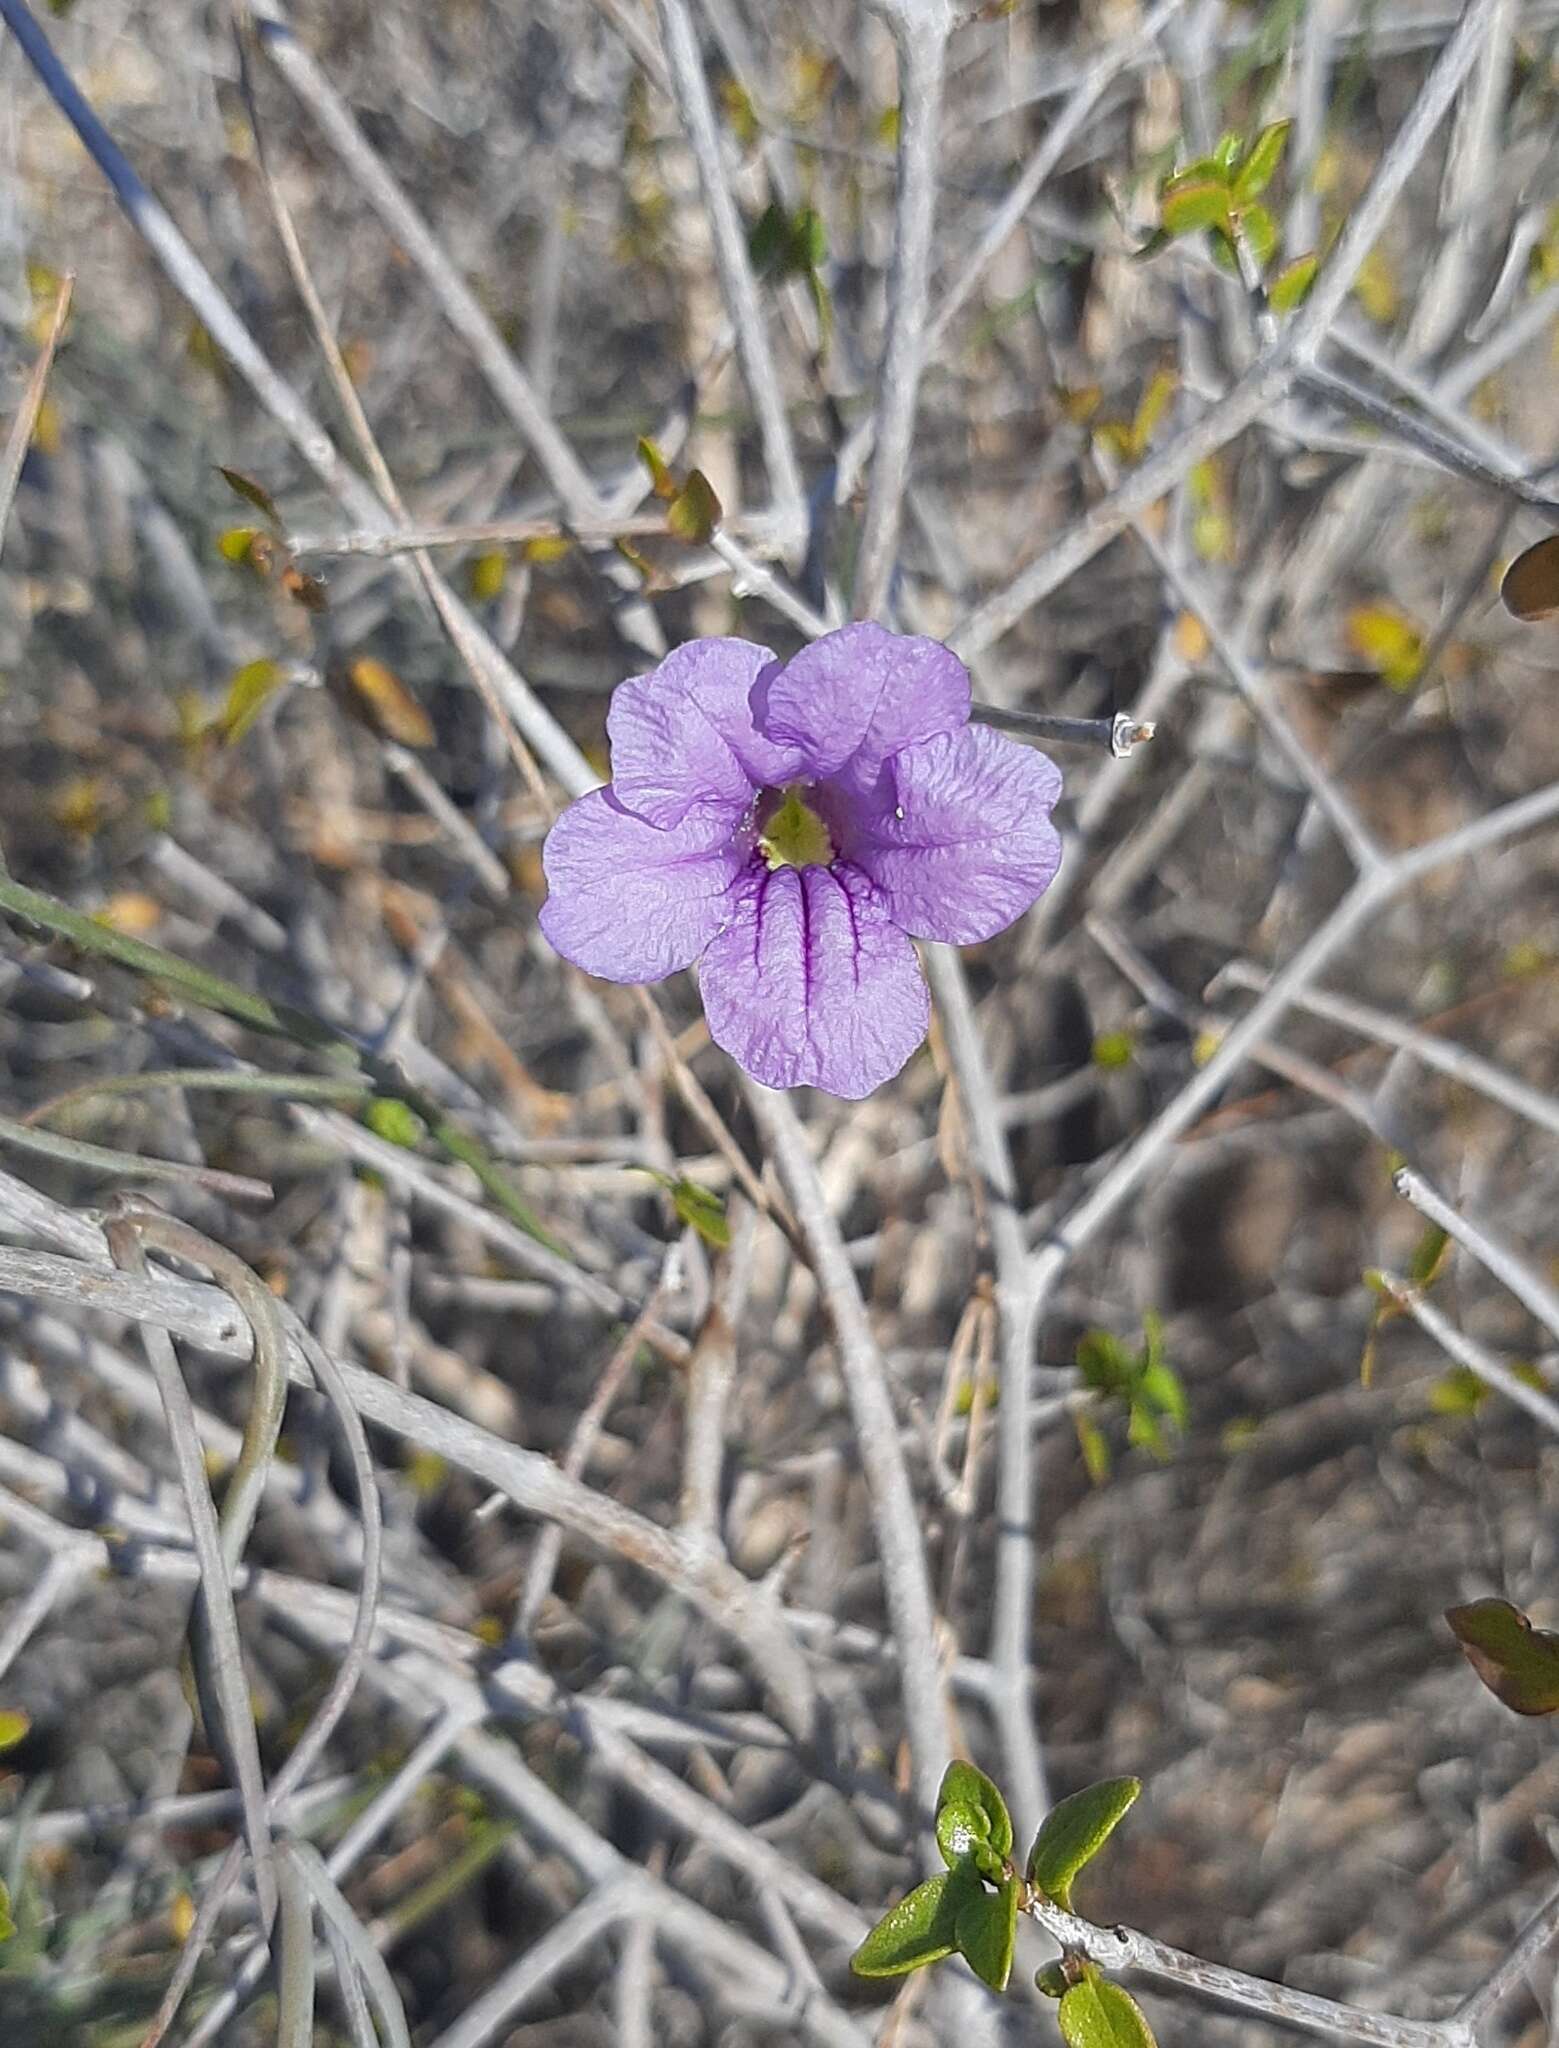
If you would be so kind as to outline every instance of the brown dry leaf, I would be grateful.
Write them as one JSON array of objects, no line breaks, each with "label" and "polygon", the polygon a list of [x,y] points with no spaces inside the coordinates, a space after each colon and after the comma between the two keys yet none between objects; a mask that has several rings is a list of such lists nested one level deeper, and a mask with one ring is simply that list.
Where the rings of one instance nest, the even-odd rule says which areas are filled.
[{"label": "brown dry leaf", "polygon": [[1508,612],[1520,621],[1531,623],[1546,620],[1559,614],[1559,534],[1543,539],[1517,556],[1506,571],[1500,586],[1500,596]]},{"label": "brown dry leaf", "polygon": [[372,656],[358,656],[348,664],[346,674],[353,690],[352,708],[382,736],[416,751],[433,747],[437,735],[425,710],[389,667]]}]

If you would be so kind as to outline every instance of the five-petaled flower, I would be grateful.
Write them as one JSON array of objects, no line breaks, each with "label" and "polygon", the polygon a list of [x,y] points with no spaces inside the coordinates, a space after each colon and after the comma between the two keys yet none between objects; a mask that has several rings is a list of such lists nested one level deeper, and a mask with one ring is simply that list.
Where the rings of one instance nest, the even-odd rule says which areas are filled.
[{"label": "five-petaled flower", "polygon": [[1060,793],[1060,773],[1045,755],[970,721],[970,679],[959,658],[939,643],[862,623],[825,635],[782,664],[768,649],[733,637],[689,641],[649,673],[618,686],[608,714],[613,782],[573,803],[554,824],[543,851],[549,889],[541,927],[556,951],[594,976],[623,983],[654,982],[697,961],[709,1033],[753,1078],[775,1088],[807,1084],[858,1099],[899,1071],[927,1033],[930,1003],[911,938],[970,944],[994,936],[1027,910],[1056,874],[1061,846],[1049,815]]}]

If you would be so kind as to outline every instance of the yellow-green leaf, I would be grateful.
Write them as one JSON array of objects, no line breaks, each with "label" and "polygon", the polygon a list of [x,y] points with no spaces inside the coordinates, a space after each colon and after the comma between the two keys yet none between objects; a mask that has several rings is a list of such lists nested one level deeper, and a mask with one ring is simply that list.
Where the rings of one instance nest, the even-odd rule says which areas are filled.
[{"label": "yellow-green leaf", "polygon": [[19,1710],[0,1710],[0,1753],[13,1748],[25,1738],[31,1727],[30,1716]]},{"label": "yellow-green leaf", "polygon": [[671,501],[678,495],[678,489],[674,476],[655,443],[646,437],[639,437],[637,444],[637,452],[649,474],[654,495],[662,500]]},{"label": "yellow-green leaf", "polygon": [[1319,258],[1312,252],[1297,257],[1279,270],[1267,288],[1268,303],[1275,312],[1287,313],[1297,308],[1308,297],[1318,271]]},{"label": "yellow-green leaf", "polygon": [[1500,1598],[1486,1598],[1446,1610],[1446,1619],[1478,1677],[1501,1702],[1523,1716],[1543,1716],[1559,1711],[1559,1635],[1535,1628],[1522,1611]]},{"label": "yellow-green leaf", "polygon": [[288,670],[279,660],[264,658],[243,665],[231,678],[222,708],[206,729],[226,745],[236,745],[252,727],[270,698],[286,683]]},{"label": "yellow-green leaf", "polygon": [[0,1943],[15,1937],[16,1928],[10,1912],[10,1898],[8,1890],[4,1883],[0,1881]]},{"label": "yellow-green leaf", "polygon": [[1239,213],[1239,231],[1258,272],[1264,272],[1275,252],[1278,240],[1278,228],[1269,210],[1259,203],[1246,205]]},{"label": "yellow-green leaf", "polygon": [[1260,196],[1270,182],[1282,159],[1293,123],[1286,119],[1270,125],[1261,131],[1234,175],[1232,189],[1236,205],[1244,205]]},{"label": "yellow-green leaf", "polygon": [[1414,1250],[1407,1267],[1407,1278],[1413,1286],[1423,1289],[1430,1287],[1443,1269],[1450,1253],[1452,1241],[1448,1233],[1440,1226],[1431,1224],[1425,1230]]},{"label": "yellow-green leaf", "polygon": [[500,547],[483,551],[472,560],[468,573],[470,595],[475,602],[489,602],[501,594],[507,577],[508,563],[507,551]]},{"label": "yellow-green leaf", "polygon": [[1132,452],[1138,458],[1145,452],[1153,434],[1167,411],[1178,386],[1178,379],[1173,371],[1160,368],[1150,378],[1138,406],[1131,428]]},{"label": "yellow-green leaf", "polygon": [[364,1105],[362,1116],[365,1126],[383,1140],[403,1149],[415,1149],[425,1133],[425,1123],[407,1103],[396,1097],[375,1096]]},{"label": "yellow-green leaf", "polygon": [[673,1207],[680,1221],[695,1230],[699,1236],[717,1249],[729,1248],[731,1233],[724,1203],[713,1191],[686,1177],[678,1177],[670,1188]]},{"label": "yellow-green leaf", "polygon": [[1111,1458],[1107,1440],[1092,1418],[1079,1410],[1074,1416],[1074,1425],[1088,1475],[1095,1486],[1101,1485],[1108,1479],[1111,1468]]},{"label": "yellow-green leaf", "polygon": [[1362,659],[1379,674],[1388,687],[1402,692],[1412,688],[1422,674],[1427,646],[1421,633],[1405,615],[1389,605],[1362,605],[1353,608],[1346,617],[1349,642]]},{"label": "yellow-green leaf", "polygon": [[1214,227],[1228,228],[1230,220],[1230,202],[1228,188],[1221,183],[1209,179],[1187,183],[1167,193],[1162,200],[1161,217],[1163,228],[1172,236]]},{"label": "yellow-green leaf", "polygon": [[707,544],[723,516],[723,509],[716,494],[702,470],[694,469],[669,505],[666,516],[668,528],[674,537],[691,544]]},{"label": "yellow-green leaf", "polygon": [[1133,1776],[1102,1780],[1060,1801],[1046,1816],[1031,1848],[1027,1868],[1028,1881],[1064,1910],[1071,1911],[1071,1887],[1078,1873],[1099,1851],[1141,1792],[1141,1781]]},{"label": "yellow-green leaf", "polygon": [[225,560],[235,564],[250,560],[253,544],[260,536],[260,530],[252,526],[240,526],[225,530],[219,535],[217,543],[218,550]]}]

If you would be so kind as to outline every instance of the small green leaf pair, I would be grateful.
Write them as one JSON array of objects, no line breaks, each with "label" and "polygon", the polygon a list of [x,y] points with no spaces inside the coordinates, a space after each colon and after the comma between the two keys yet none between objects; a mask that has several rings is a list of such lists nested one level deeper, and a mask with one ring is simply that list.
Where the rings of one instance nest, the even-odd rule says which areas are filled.
[{"label": "small green leaf pair", "polygon": [[944,1774],[938,1797],[936,1837],[948,1874],[931,1878],[906,1895],[871,1931],[852,1957],[852,1968],[861,1976],[886,1977],[904,1974],[959,1951],[983,1981],[999,1992],[1005,1988],[1012,1966],[1017,1916],[1025,1887],[1009,1861],[1013,1838],[1011,1817],[996,1786],[972,1765],[955,1760]]},{"label": "small green leaf pair", "polygon": [[[1013,1832],[1009,1811],[997,1787],[971,1764],[955,1760],[945,1772],[938,1798],[935,1835],[948,1872],[916,1887],[878,1923],[852,1957],[852,1968],[863,1977],[902,1975],[959,1951],[983,1981],[999,1992],[1005,1988],[1012,1966],[1017,1915],[1037,1896],[1071,1912],[1071,1888],[1079,1871],[1097,1854],[1142,1789],[1135,1777],[1107,1780],[1076,1793],[1053,1808],[1037,1834],[1022,1877],[1011,1863]],[[1076,2041],[1067,2033],[1072,2048],[1109,2048],[1104,2036]],[[1139,2040],[1116,2048],[1141,2048]]]}]

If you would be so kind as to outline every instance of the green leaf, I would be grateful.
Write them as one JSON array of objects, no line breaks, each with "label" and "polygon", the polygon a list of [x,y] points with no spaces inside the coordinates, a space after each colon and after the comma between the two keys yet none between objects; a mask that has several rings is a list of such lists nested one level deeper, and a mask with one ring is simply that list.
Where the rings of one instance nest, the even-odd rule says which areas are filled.
[{"label": "green leaf", "polygon": [[685,1176],[674,1181],[669,1190],[676,1216],[716,1249],[727,1249],[731,1240],[731,1231],[724,1204],[714,1192]]},{"label": "green leaf", "polygon": [[264,707],[288,680],[288,668],[279,660],[265,658],[244,664],[231,677],[222,707],[206,730],[229,746],[236,745],[254,725]]},{"label": "green leaf", "polygon": [[1228,130],[1222,134],[1214,148],[1211,161],[1219,171],[1226,174],[1232,172],[1239,161],[1244,147],[1243,137],[1236,131]]},{"label": "green leaf", "polygon": [[1059,1958],[1042,1966],[1035,1974],[1036,1988],[1046,1997],[1057,2000],[1064,1997],[1072,1982],[1066,1963]]},{"label": "green leaf", "polygon": [[224,530],[219,536],[217,543],[218,552],[230,563],[239,564],[249,560],[254,541],[260,537],[260,530],[252,526],[238,526]]},{"label": "green leaf", "polygon": [[[939,1790],[937,1804],[938,1841],[951,1868],[975,1841],[989,1846],[996,1856],[1004,1859],[1010,1854],[1013,1841],[1012,1821],[1004,1800],[996,1785],[971,1763],[955,1759],[946,1769]],[[951,1852],[943,1840],[943,1813],[955,1813],[964,1824],[965,1839]],[[949,1838],[958,1833],[957,1823],[949,1823]]]},{"label": "green leaf", "polygon": [[978,1976],[997,1993],[1005,1989],[1012,1967],[1021,1882],[1015,1875],[1001,1883],[994,1894],[983,1890],[967,1899],[957,1912],[956,1931],[958,1949]]},{"label": "green leaf", "polygon": [[723,518],[723,507],[703,471],[695,468],[689,474],[685,483],[667,507],[667,525],[674,537],[691,544],[706,544]]},{"label": "green leaf", "polygon": [[1270,125],[1261,131],[1234,175],[1232,193],[1236,205],[1243,205],[1256,198],[1264,191],[1281,163],[1293,124],[1291,120],[1286,119]]},{"label": "green leaf", "polygon": [[219,473],[237,496],[261,512],[274,529],[279,531],[282,526],[281,516],[273,498],[262,486],[234,469],[219,465]]},{"label": "green leaf", "polygon": [[1503,1599],[1487,1598],[1446,1610],[1445,1618],[1482,1683],[1504,1704],[1521,1715],[1540,1716],[1559,1711],[1559,1635],[1535,1628],[1523,1612]]},{"label": "green leaf", "polygon": [[647,1175],[667,1192],[679,1220],[691,1227],[708,1242],[721,1250],[730,1244],[730,1229],[723,1202],[710,1190],[685,1176],[675,1176],[656,1169],[640,1167],[630,1170]]},{"label": "green leaf", "polygon": [[638,437],[637,451],[650,476],[651,486],[655,496],[667,501],[675,500],[679,489],[670,469],[655,443],[646,437]]},{"label": "green leaf", "polygon": [[1071,1911],[1071,1886],[1078,1873],[1099,1851],[1141,1792],[1141,1781],[1133,1776],[1102,1780],[1058,1802],[1042,1823],[1029,1855],[1027,1873],[1030,1883],[1064,1910]]},{"label": "green leaf", "polygon": [[1135,1040],[1129,1031],[1098,1034],[1093,1041],[1091,1057],[1094,1065],[1106,1071],[1130,1066],[1135,1054]]},{"label": "green leaf", "polygon": [[364,1107],[362,1119],[366,1127],[383,1140],[403,1149],[415,1149],[426,1131],[423,1121],[405,1101],[389,1096],[375,1096]]},{"label": "green leaf", "polygon": [[1084,1383],[1095,1391],[1118,1395],[1126,1391],[1134,1377],[1135,1361],[1127,1345],[1112,1333],[1099,1327],[1087,1331],[1078,1339],[1075,1350],[1075,1361]]},{"label": "green leaf", "polygon": [[1139,1392],[1143,1399],[1172,1422],[1177,1430],[1184,1431],[1189,1421],[1188,1404],[1183,1384],[1175,1370],[1162,1361],[1154,1361],[1143,1370],[1139,1383]]},{"label": "green leaf", "polygon": [[1230,217],[1229,195],[1225,185],[1209,179],[1188,184],[1164,195],[1160,217],[1164,230],[1173,237],[1212,227],[1228,228]]},{"label": "green leaf", "polygon": [[748,252],[753,268],[762,274],[776,274],[783,264],[788,238],[788,221],[783,207],[777,202],[771,202],[753,225],[748,237]]},{"label": "green leaf", "polygon": [[1111,1469],[1111,1457],[1107,1440],[1103,1433],[1089,1416],[1078,1410],[1074,1415],[1074,1425],[1087,1472],[1092,1483],[1096,1486],[1102,1485],[1108,1479]]},{"label": "green leaf", "polygon": [[1421,1289],[1428,1289],[1442,1271],[1450,1251],[1452,1241],[1448,1233],[1439,1225],[1428,1226],[1415,1247],[1407,1267],[1407,1276],[1411,1284]]},{"label": "green leaf", "polygon": [[10,1898],[8,1890],[4,1883],[0,1883],[0,1943],[9,1940],[16,1934],[16,1927],[10,1913]]},{"label": "green leaf", "polygon": [[1057,2017],[1067,2048],[1157,2048],[1147,2020],[1133,1998],[1121,1987],[1092,1973],[1073,1986],[1062,1996]]},{"label": "green leaf", "polygon": [[1258,203],[1245,206],[1239,214],[1240,232],[1259,272],[1264,272],[1276,250],[1279,234],[1276,222],[1266,207]]},{"label": "green leaf", "polygon": [[980,1890],[979,1880],[969,1863],[948,1874],[930,1879],[914,1889],[885,1915],[864,1939],[851,1958],[851,1969],[862,1977],[890,1977],[903,1974],[944,1958],[958,1947],[957,1924],[960,1911]]},{"label": "green leaf", "polygon": [[0,1710],[0,1753],[7,1751],[21,1742],[31,1729],[30,1717],[24,1712],[17,1710]]},{"label": "green leaf", "polygon": [[1461,1417],[1475,1413],[1484,1405],[1493,1390],[1467,1367],[1458,1365],[1433,1383],[1429,1389],[1428,1404],[1434,1413],[1449,1417]]},{"label": "green leaf", "polygon": [[1319,258],[1312,252],[1295,258],[1277,273],[1268,288],[1268,301],[1273,311],[1286,314],[1301,305],[1308,296],[1317,274]]}]

